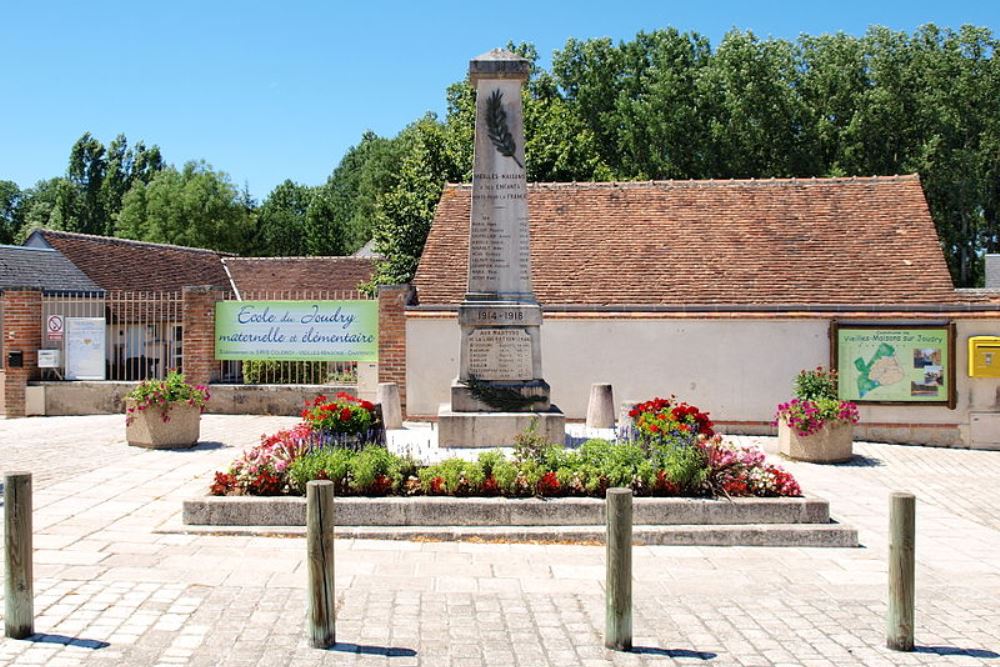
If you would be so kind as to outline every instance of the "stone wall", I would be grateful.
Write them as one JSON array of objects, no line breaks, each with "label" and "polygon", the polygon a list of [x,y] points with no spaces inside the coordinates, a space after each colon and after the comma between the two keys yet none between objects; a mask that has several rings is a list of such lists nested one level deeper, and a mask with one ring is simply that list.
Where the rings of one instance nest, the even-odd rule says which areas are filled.
[{"label": "stone wall", "polygon": [[[306,400],[312,400],[318,393],[330,396],[342,391],[357,396],[357,389],[352,385],[230,385],[217,384],[209,386],[211,397],[206,409],[207,414],[242,414],[298,416]],[[100,381],[75,381],[71,382],[33,382],[30,389],[43,392],[44,415],[51,416],[106,414],[124,413],[123,400],[125,395],[135,387],[136,382]]]}]

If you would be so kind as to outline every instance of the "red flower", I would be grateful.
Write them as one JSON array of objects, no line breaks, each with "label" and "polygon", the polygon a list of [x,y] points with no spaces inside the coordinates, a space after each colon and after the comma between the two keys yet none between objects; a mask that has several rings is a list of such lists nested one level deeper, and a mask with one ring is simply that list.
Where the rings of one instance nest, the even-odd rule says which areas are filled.
[{"label": "red flower", "polygon": [[444,491],[444,480],[441,476],[436,476],[431,480],[430,485],[430,492],[433,494],[442,494]]},{"label": "red flower", "polygon": [[214,483],[211,485],[210,490],[211,494],[219,496],[224,495],[234,487],[236,480],[234,475],[222,472],[216,472],[214,478]]},{"label": "red flower", "polygon": [[482,487],[482,491],[484,495],[497,495],[500,491],[499,485],[493,475],[489,475],[483,482]]},{"label": "red flower", "polygon": [[561,487],[555,472],[550,471],[544,474],[539,480],[537,484],[537,493],[542,496],[548,496],[557,495],[559,492]]},{"label": "red flower", "polygon": [[352,415],[350,408],[345,407],[340,410],[340,420],[345,422],[350,420]]}]

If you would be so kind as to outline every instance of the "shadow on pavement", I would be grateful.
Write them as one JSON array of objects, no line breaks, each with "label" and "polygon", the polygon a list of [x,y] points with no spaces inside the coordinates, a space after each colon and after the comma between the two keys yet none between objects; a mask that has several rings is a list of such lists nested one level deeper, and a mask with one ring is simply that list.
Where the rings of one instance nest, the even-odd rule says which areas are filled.
[{"label": "shadow on pavement", "polygon": [[996,659],[1000,658],[1000,654],[991,650],[980,649],[962,648],[947,646],[915,646],[913,652],[918,653],[934,654],[940,656],[966,656],[981,659]]},{"label": "shadow on pavement", "polygon": [[25,641],[37,643],[42,643],[66,645],[81,648],[97,650],[111,646],[108,642],[98,640],[84,639],[55,634],[47,634],[37,633],[26,638]]},{"label": "shadow on pavement", "polygon": [[231,445],[227,445],[221,442],[215,441],[200,441],[191,447],[170,449],[166,448],[153,451],[177,453],[182,454],[192,452],[198,452],[214,450],[233,447]]},{"label": "shadow on pavement", "polygon": [[708,651],[697,651],[686,649],[665,649],[653,647],[639,646],[634,646],[630,653],[675,658],[690,658],[704,660],[704,661],[711,660],[717,657],[716,653]]},{"label": "shadow on pavement", "polygon": [[838,463],[834,463],[824,464],[833,467],[844,467],[848,468],[855,467],[882,467],[886,464],[880,459],[875,458],[859,454],[855,454],[850,460]]},{"label": "shadow on pavement", "polygon": [[394,647],[372,646],[338,642],[327,650],[333,651],[366,655],[373,655],[391,658],[396,657],[413,657],[417,655],[416,651],[408,648]]}]

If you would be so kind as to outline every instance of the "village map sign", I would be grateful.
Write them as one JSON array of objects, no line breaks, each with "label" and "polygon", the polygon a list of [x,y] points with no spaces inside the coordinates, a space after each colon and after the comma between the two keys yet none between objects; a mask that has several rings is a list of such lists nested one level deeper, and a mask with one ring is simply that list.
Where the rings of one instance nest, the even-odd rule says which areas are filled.
[{"label": "village map sign", "polygon": [[837,325],[834,332],[834,364],[838,372],[838,391],[841,399],[859,402],[892,403],[951,403],[954,385],[953,362],[954,352],[952,331],[950,325],[896,325],[888,324]]},{"label": "village map sign", "polygon": [[215,322],[215,358],[220,360],[347,361],[376,362],[378,358],[378,306],[375,300],[325,301],[221,301],[216,303]]}]

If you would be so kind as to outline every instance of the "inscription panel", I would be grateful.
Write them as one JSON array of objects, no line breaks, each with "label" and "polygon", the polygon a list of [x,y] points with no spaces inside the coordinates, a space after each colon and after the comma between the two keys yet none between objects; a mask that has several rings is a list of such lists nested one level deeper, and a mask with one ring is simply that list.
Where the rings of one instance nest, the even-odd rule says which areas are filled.
[{"label": "inscription panel", "polygon": [[480,328],[471,332],[468,337],[468,373],[482,380],[529,380],[533,378],[531,337],[522,329],[502,328]]}]

